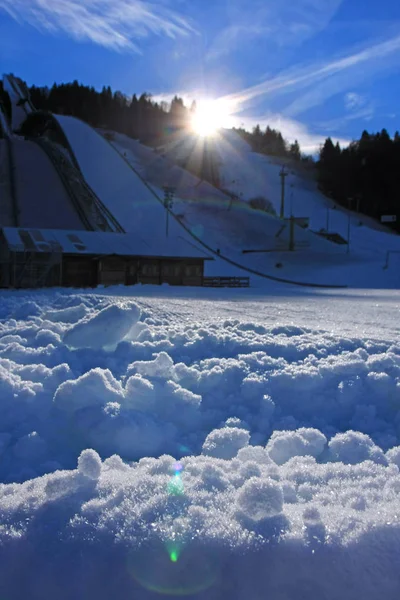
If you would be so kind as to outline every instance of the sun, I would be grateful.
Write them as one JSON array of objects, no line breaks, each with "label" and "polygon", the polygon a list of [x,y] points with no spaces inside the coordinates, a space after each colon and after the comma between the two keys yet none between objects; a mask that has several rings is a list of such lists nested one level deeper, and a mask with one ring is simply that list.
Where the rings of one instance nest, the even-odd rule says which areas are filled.
[{"label": "sun", "polygon": [[193,114],[191,124],[193,130],[198,136],[205,137],[212,137],[216,135],[219,129],[232,127],[231,119],[227,105],[222,100],[200,100]]}]

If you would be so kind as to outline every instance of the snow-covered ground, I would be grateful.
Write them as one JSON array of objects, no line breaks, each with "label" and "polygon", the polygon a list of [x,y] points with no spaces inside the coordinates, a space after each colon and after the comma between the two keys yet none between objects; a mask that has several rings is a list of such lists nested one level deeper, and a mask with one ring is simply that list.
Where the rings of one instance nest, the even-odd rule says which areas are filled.
[{"label": "snow-covered ground", "polygon": [[282,287],[233,291],[136,287],[83,292],[2,292],[0,322],[1,429],[0,498],[0,589],[3,598],[152,599],[164,594],[202,599],[261,598],[394,599],[399,597],[400,397],[399,293],[391,291],[306,292]]},{"label": "snow-covered ground", "polygon": [[[228,209],[229,203],[213,198],[207,205],[207,214],[204,205],[204,195],[199,194],[196,201],[179,208],[184,215],[184,222],[201,230],[211,245],[218,243],[226,255],[233,257],[242,265],[270,274],[294,280],[328,284],[347,285],[353,287],[400,288],[400,237],[369,217],[343,209],[321,193],[311,175],[292,165],[287,165],[285,216],[308,217],[310,230],[317,232],[323,229],[340,235],[346,240],[350,237],[350,251],[348,255],[346,247],[327,242],[315,234],[295,226],[295,240],[296,252],[288,253],[289,226],[278,238],[261,214],[249,208],[247,203],[251,198],[262,196],[269,200],[279,215],[281,199],[281,182],[279,174],[283,164],[279,159],[252,152],[250,146],[233,131],[224,130],[215,140],[215,150],[218,157],[221,187],[234,193],[240,198],[240,202]],[[143,176],[151,179],[150,174],[161,170],[161,159],[156,160],[139,148],[140,144],[118,135],[114,144],[126,152],[129,160],[139,169],[141,164]],[[188,158],[194,142],[191,136],[183,135],[164,147],[164,153],[168,159],[181,161]],[[177,194],[185,198],[185,190],[177,171],[170,177],[175,179]],[[242,250],[258,250],[275,249],[273,253],[241,255]],[[394,252],[390,258],[388,270],[383,270],[389,251]],[[276,264],[281,265],[277,271]]]}]

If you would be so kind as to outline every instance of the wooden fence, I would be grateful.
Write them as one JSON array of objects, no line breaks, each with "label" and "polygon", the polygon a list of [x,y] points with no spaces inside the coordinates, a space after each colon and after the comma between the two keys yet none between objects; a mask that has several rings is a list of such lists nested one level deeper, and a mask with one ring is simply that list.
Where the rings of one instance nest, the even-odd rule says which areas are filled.
[{"label": "wooden fence", "polygon": [[203,277],[203,287],[210,287],[219,288],[223,287],[238,288],[250,287],[250,277],[217,277]]}]

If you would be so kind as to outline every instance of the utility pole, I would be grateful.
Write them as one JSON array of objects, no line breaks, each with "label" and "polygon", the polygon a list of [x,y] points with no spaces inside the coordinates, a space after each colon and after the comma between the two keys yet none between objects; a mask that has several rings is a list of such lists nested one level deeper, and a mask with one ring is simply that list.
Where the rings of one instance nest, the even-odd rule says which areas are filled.
[{"label": "utility pole", "polygon": [[351,253],[350,252],[350,232],[351,216],[349,211],[348,218],[348,224],[347,239],[348,237],[347,244],[347,254]]},{"label": "utility pole", "polygon": [[290,174],[285,170],[284,164],[279,174],[281,179],[281,199],[280,214],[280,218],[283,219],[284,217],[284,212],[285,192],[285,181],[286,177]]},{"label": "utility pole", "polygon": [[175,190],[175,188],[166,186],[163,187],[164,193],[164,205],[166,212],[166,237],[168,237],[169,233],[169,213],[173,206],[173,201]]},{"label": "utility pole", "polygon": [[294,225],[295,221],[293,215],[291,215],[290,218],[290,228],[289,247],[289,251],[294,251],[294,245],[295,247],[294,240]]}]

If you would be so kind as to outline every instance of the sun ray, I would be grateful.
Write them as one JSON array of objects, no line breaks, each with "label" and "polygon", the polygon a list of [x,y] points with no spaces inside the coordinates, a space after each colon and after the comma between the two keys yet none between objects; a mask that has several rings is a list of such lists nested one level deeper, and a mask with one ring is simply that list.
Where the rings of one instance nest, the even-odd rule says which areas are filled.
[{"label": "sun ray", "polygon": [[229,112],[229,106],[224,100],[218,100],[205,99],[200,100],[192,117],[192,121],[191,123],[193,131],[200,137],[212,137],[216,135],[219,129],[232,127],[232,119]]}]

